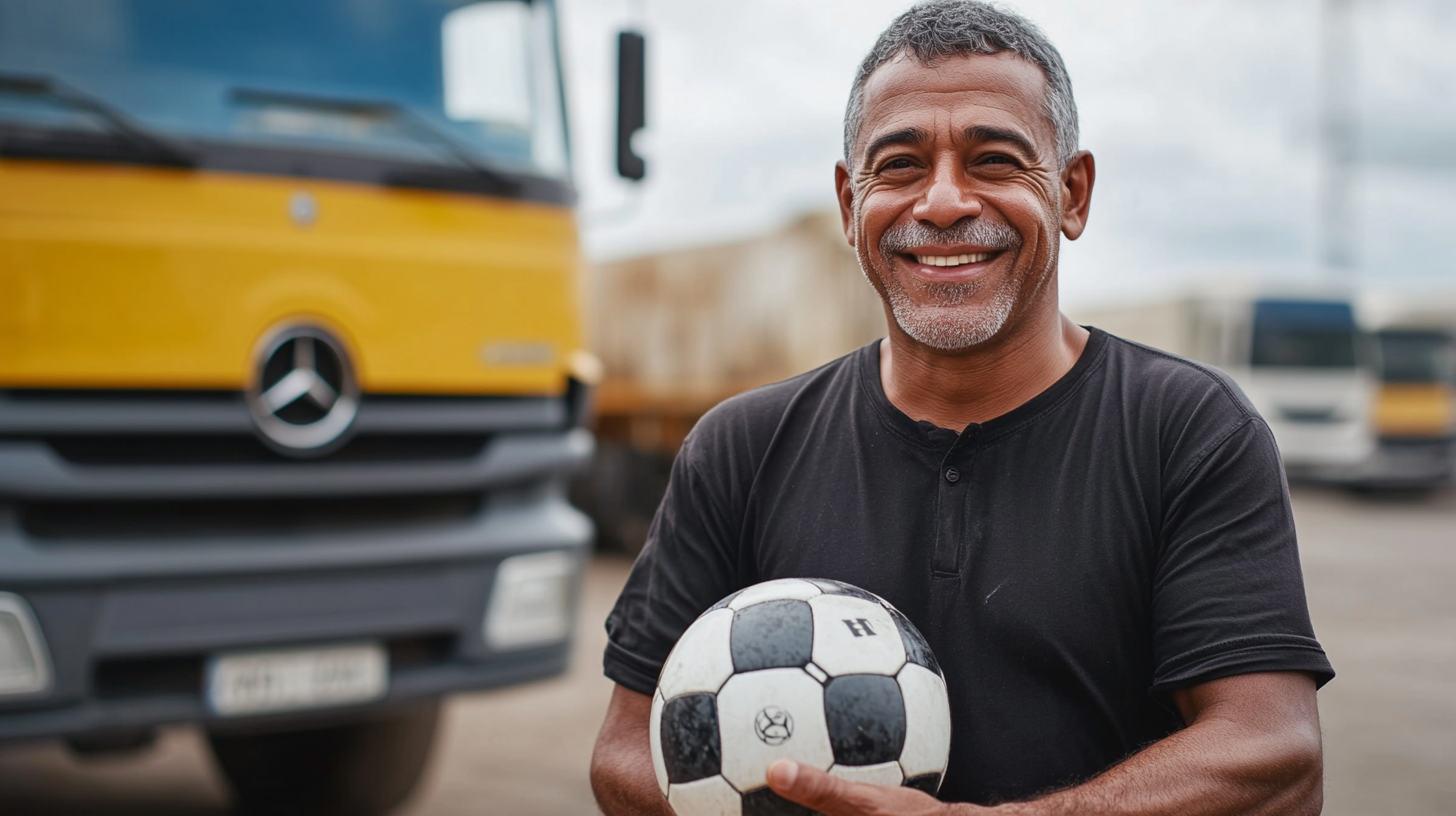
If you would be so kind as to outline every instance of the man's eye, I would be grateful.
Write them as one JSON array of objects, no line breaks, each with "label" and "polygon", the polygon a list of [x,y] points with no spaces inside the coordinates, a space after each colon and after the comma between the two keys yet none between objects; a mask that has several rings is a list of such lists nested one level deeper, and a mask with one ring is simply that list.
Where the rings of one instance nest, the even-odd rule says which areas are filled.
[{"label": "man's eye", "polygon": [[1012,160],[1007,156],[998,154],[994,154],[985,157],[979,162],[982,164],[1001,164],[1006,165],[1013,164]]},{"label": "man's eye", "polygon": [[883,167],[884,170],[891,170],[908,169],[912,167],[913,163],[907,158],[898,158],[888,161]]}]

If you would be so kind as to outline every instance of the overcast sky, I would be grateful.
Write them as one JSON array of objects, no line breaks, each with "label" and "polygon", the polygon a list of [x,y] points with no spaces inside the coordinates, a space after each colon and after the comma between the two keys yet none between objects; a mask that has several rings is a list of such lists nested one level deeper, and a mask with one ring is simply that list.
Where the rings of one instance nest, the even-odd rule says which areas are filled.
[{"label": "overcast sky", "polygon": [[[1063,248],[1063,291],[1070,302],[1090,302],[1156,293],[1188,280],[1238,276],[1314,277],[1317,273],[1319,0],[1100,0],[1023,0],[1008,5],[1043,26],[1068,63],[1081,114],[1083,147],[1096,154],[1099,173],[1086,237]],[[833,206],[832,167],[839,156],[842,110],[856,65],[885,25],[911,3],[889,0],[560,0],[576,167],[588,256],[603,259],[737,238],[765,231],[800,212]],[[1363,282],[1415,290],[1456,285],[1456,25],[1456,4],[1443,0],[1362,0],[1357,11],[1356,89],[1362,162],[1357,177],[1357,240]],[[649,179],[636,189],[614,177],[615,30],[635,26],[648,35],[649,127],[638,143],[649,164]]]}]

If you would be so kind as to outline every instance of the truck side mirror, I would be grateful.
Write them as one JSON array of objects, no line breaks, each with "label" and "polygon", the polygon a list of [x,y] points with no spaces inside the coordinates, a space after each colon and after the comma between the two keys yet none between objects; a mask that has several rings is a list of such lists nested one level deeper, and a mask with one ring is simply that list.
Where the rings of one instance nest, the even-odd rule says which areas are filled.
[{"label": "truck side mirror", "polygon": [[646,169],[644,159],[632,152],[631,140],[634,133],[645,126],[645,39],[639,32],[623,31],[619,33],[617,149],[617,169],[620,176],[637,182],[645,177]]}]

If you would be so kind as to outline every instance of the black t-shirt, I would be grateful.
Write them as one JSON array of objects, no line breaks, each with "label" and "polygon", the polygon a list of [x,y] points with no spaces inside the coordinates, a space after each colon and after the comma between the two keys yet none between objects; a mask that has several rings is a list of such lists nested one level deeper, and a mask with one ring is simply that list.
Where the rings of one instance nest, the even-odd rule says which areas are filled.
[{"label": "black t-shirt", "polygon": [[682,631],[719,598],[755,582],[787,577],[824,577],[854,584],[885,597],[926,635],[948,679],[953,722],[951,760],[940,798],[981,803],[1018,799],[1086,779],[1183,725],[1168,691],[1243,672],[1310,671],[1321,684],[1334,676],[1309,621],[1289,499],[1273,437],[1235,385],[1213,370],[1094,330],[1075,367],[1045,391],[1009,413],[958,433],[907,417],[889,402],[880,383],[878,342],[801,376],[729,399],[705,416],[689,435],[673,467],[671,482],[647,541],[607,625],[606,675],[626,688],[651,695],[662,664]]}]

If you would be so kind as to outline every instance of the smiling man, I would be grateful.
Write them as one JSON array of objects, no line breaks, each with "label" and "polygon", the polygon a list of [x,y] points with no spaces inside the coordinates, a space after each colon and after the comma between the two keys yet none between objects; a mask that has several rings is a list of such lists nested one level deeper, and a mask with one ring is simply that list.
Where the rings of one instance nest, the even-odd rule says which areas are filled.
[{"label": "smiling man", "polygon": [[1087,222],[1096,167],[1081,150],[1070,81],[1056,49],[1027,21],[978,2],[944,0],[916,6],[892,23],[862,63],[851,94],[836,181],[845,234],[889,316],[889,337],[809,373],[730,399],[703,418],[684,445],[645,548],[608,622],[607,674],[617,685],[591,767],[594,789],[606,814],[668,813],[650,766],[648,719],[657,673],[681,631],[718,599],[751,583],[782,577],[823,577],[854,583],[889,599],[924,632],[947,674],[953,718],[951,760],[937,800],[920,791],[858,785],[794,763],[776,762],[767,776],[781,814],[1184,814],[1319,813],[1323,763],[1314,690],[1333,675],[1308,619],[1287,492],[1272,435],[1235,386],[1215,371],[1072,323],[1058,312],[1057,270],[1060,239],[1078,239]]}]

